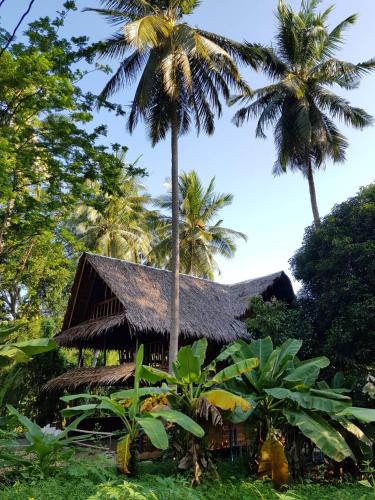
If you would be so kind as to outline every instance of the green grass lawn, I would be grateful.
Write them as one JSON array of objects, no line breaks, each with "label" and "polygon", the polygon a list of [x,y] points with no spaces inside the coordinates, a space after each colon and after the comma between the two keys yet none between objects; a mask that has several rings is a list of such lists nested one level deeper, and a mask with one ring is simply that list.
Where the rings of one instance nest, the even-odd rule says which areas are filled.
[{"label": "green grass lawn", "polygon": [[173,465],[169,462],[141,463],[139,479],[127,480],[122,476],[118,476],[113,467],[107,463],[87,460],[83,462],[75,462],[58,475],[44,480],[32,476],[0,490],[0,500],[72,500],[95,499],[108,500],[112,499],[157,500],[204,500],[208,499],[223,500],[241,499],[290,500],[304,499],[313,500],[329,499],[334,500],[375,500],[374,492],[358,484],[329,485],[309,484],[293,486],[283,493],[276,493],[270,484],[252,480],[247,476],[245,464],[240,462],[222,462],[217,465],[221,480],[206,479],[198,488],[192,489],[186,479],[173,473]]}]

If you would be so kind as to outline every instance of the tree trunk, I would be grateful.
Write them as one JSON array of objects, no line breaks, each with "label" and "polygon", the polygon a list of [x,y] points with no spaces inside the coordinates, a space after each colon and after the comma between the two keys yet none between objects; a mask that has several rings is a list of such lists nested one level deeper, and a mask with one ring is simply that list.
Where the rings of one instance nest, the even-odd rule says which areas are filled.
[{"label": "tree trunk", "polygon": [[179,244],[179,197],[178,174],[178,125],[177,106],[175,101],[172,105],[171,120],[171,141],[172,163],[171,179],[172,181],[172,275],[171,298],[171,326],[169,352],[169,371],[172,372],[172,363],[176,360],[178,349],[178,342],[180,326],[180,308],[179,285],[179,269],[180,265]]},{"label": "tree trunk", "polygon": [[308,181],[309,185],[310,197],[311,201],[311,205],[314,219],[314,223],[316,227],[320,227],[320,219],[318,207],[317,202],[315,186],[312,166],[310,161],[308,165],[307,174]]},{"label": "tree trunk", "polygon": [[0,229],[0,254],[2,254],[4,250],[4,241],[6,233],[11,223],[11,219],[15,203],[15,199],[13,198],[9,198],[6,207],[3,220]]}]

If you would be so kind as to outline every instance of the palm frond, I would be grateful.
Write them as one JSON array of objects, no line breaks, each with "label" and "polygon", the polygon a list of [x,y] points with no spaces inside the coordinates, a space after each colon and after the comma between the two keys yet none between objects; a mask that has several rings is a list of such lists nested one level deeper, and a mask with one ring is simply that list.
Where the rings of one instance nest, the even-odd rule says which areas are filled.
[{"label": "palm frond", "polygon": [[134,51],[131,55],[124,59],[124,60],[120,65],[118,69],[112,77],[107,83],[100,95],[101,98],[107,99],[124,87],[133,83],[137,77],[143,66],[144,62],[148,58],[149,54],[145,52]]}]

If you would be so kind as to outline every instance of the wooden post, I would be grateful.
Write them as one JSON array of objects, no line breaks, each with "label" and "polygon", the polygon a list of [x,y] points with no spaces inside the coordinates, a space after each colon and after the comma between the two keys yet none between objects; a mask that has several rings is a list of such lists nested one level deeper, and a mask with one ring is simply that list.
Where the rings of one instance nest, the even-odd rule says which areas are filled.
[{"label": "wooden post", "polygon": [[83,365],[83,359],[82,352],[82,348],[79,349],[78,357],[78,361],[77,365],[78,367],[82,367]]}]

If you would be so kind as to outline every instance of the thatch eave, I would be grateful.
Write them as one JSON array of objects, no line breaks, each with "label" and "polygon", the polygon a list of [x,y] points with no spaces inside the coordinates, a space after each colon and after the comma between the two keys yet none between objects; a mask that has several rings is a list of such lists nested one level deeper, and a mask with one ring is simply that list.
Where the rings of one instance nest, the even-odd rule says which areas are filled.
[{"label": "thatch eave", "polygon": [[76,368],[65,373],[51,380],[43,386],[42,390],[46,392],[60,392],[64,390],[73,391],[84,387],[89,388],[111,386],[123,386],[127,380],[133,376],[135,367],[134,363],[126,363],[118,366],[96,367],[88,367]]}]

